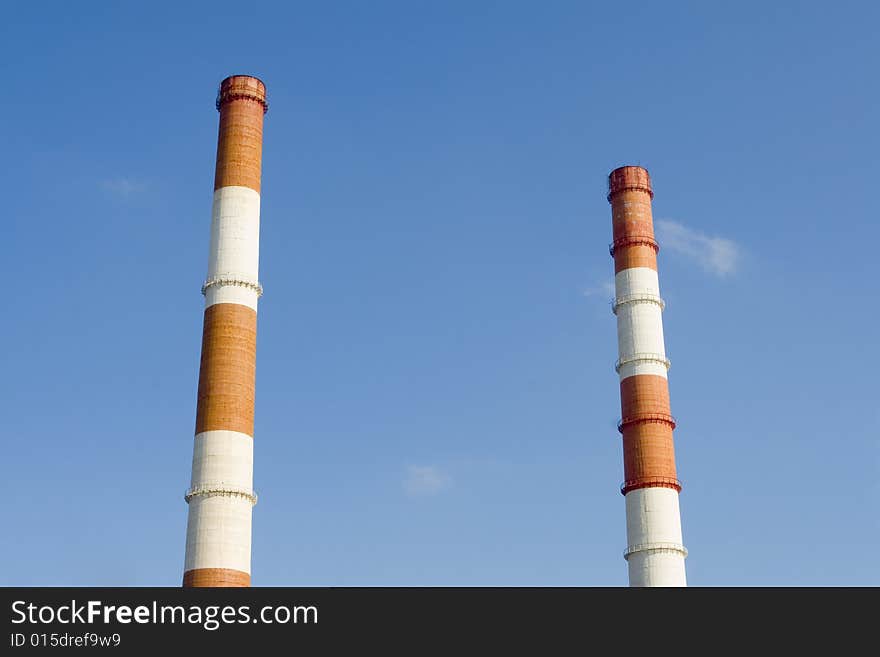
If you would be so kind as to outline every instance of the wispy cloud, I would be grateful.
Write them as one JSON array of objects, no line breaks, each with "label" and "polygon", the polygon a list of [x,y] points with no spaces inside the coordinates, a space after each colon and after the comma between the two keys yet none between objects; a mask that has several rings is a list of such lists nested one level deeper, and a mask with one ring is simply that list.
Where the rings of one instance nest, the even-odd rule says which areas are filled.
[{"label": "wispy cloud", "polygon": [[437,494],[451,486],[452,482],[451,477],[436,466],[428,466],[410,465],[407,466],[403,484],[405,492],[411,496],[424,496]]},{"label": "wispy cloud", "polygon": [[583,296],[590,297],[598,296],[609,299],[615,296],[615,288],[614,283],[608,280],[605,280],[598,284],[583,290]]},{"label": "wispy cloud", "polygon": [[115,177],[117,178],[106,179],[101,182],[101,187],[107,192],[120,197],[128,197],[134,194],[144,191],[147,187],[146,181],[130,177]]},{"label": "wispy cloud", "polygon": [[678,222],[670,220],[658,220],[656,223],[658,231],[658,238],[662,247],[667,250],[679,253],[693,260],[706,271],[718,276],[724,276],[734,273],[738,267],[741,256],[740,247],[733,241],[726,238],[706,235],[690,228]]}]

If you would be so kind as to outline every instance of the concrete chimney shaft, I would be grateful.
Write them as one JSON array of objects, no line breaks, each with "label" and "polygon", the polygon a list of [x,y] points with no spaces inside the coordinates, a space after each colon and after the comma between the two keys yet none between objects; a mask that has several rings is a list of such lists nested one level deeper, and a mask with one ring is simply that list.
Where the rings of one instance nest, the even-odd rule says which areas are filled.
[{"label": "concrete chimney shaft", "polygon": [[262,290],[258,280],[260,195],[263,119],[267,108],[265,84],[251,76],[232,76],[222,80],[215,103],[220,115],[207,278],[202,288],[205,304],[191,486],[185,497],[189,506],[183,586],[188,587],[215,586],[249,586],[251,569],[251,519],[256,497],[253,490],[253,445],[257,302]]},{"label": "concrete chimney shaft", "polygon": [[625,496],[628,545],[623,557],[627,560],[630,586],[686,586],[684,561],[687,552],[682,544],[679,502],[680,483],[677,478],[673,441],[674,420],[670,411],[667,373],[669,362],[665,354],[662,319],[663,301],[660,296],[656,256],[659,248],[654,236],[652,214],[653,191],[648,171],[638,166],[623,166],[609,174],[608,200],[612,208],[613,241],[610,247],[615,267],[615,297],[612,308],[617,318],[619,358],[616,364],[620,382],[621,418],[618,428],[622,435],[625,478],[620,490]]}]

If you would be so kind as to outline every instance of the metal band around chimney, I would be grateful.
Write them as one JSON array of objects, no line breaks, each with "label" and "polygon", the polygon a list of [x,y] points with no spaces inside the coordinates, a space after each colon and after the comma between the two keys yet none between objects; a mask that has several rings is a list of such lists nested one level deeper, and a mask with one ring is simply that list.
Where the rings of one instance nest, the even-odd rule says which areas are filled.
[{"label": "metal band around chimney", "polygon": [[612,304],[612,312],[617,315],[619,308],[627,304],[646,303],[652,303],[660,307],[661,310],[665,309],[665,301],[658,295],[647,293],[636,293],[614,298]]},{"label": "metal band around chimney", "polygon": [[237,496],[247,499],[253,507],[257,502],[257,495],[252,491],[238,488],[219,483],[217,484],[203,484],[197,487],[191,488],[185,493],[184,498],[188,504],[193,497],[200,496],[216,495],[227,496]]},{"label": "metal band around chimney", "polygon": [[662,354],[641,353],[637,354],[634,354],[625,358],[618,359],[615,364],[615,370],[618,374],[623,366],[630,364],[649,363],[657,363],[662,365],[668,370],[671,366],[671,361]]},{"label": "metal band around chimney", "polygon": [[248,288],[254,291],[258,297],[263,295],[263,289],[260,283],[255,281],[233,275],[226,275],[216,277],[206,280],[201,289],[202,295],[206,295],[208,289],[214,286],[229,285]]}]

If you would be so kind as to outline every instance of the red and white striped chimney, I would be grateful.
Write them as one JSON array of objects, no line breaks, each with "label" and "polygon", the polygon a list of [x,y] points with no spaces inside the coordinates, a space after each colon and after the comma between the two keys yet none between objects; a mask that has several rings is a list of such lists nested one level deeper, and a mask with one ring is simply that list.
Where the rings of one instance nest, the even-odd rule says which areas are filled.
[{"label": "red and white striped chimney", "polygon": [[667,375],[669,364],[665,351],[661,313],[664,307],[659,291],[657,260],[658,245],[654,237],[651,202],[653,194],[648,170],[637,166],[624,166],[610,172],[608,198],[612,208],[613,240],[610,250],[615,266],[615,295],[613,310],[617,317],[619,357],[616,366],[619,375],[622,416],[618,429],[622,435],[624,462],[624,480],[621,490],[625,497],[628,546],[624,554],[628,564],[630,586],[686,586],[684,558],[688,554],[682,543],[679,503],[680,483],[677,478],[673,442],[674,421],[670,409]]},{"label": "red and white striped chimney", "polygon": [[185,497],[189,506],[183,586],[250,586],[252,508],[256,501],[252,482],[257,302],[262,290],[258,280],[260,191],[263,119],[268,106],[263,82],[251,76],[232,76],[222,80],[215,104],[220,114],[207,279],[201,288],[206,300],[204,316],[191,486]]}]

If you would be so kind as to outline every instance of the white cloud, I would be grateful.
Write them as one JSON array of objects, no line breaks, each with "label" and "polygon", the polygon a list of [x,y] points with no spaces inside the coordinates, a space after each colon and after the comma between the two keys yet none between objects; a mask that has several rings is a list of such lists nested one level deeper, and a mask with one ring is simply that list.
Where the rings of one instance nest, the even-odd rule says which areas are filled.
[{"label": "white cloud", "polygon": [[615,294],[615,287],[613,282],[606,280],[592,287],[588,288],[583,291],[583,295],[586,297],[600,296],[609,299],[613,298]]},{"label": "white cloud", "polygon": [[409,496],[418,496],[433,495],[438,493],[447,488],[452,484],[452,480],[450,476],[435,466],[427,466],[409,465],[406,469],[406,474],[404,480],[404,489]]},{"label": "white cloud", "polygon": [[104,190],[121,197],[127,197],[145,190],[147,186],[145,181],[129,177],[116,177],[118,178],[106,179],[101,182],[101,185]]},{"label": "white cloud", "polygon": [[724,276],[734,273],[738,266],[741,255],[740,248],[735,242],[729,239],[715,236],[709,236],[689,228],[678,222],[670,220],[658,220],[656,224],[658,229],[658,238],[662,248],[679,253],[695,261],[705,270],[718,276]]}]

